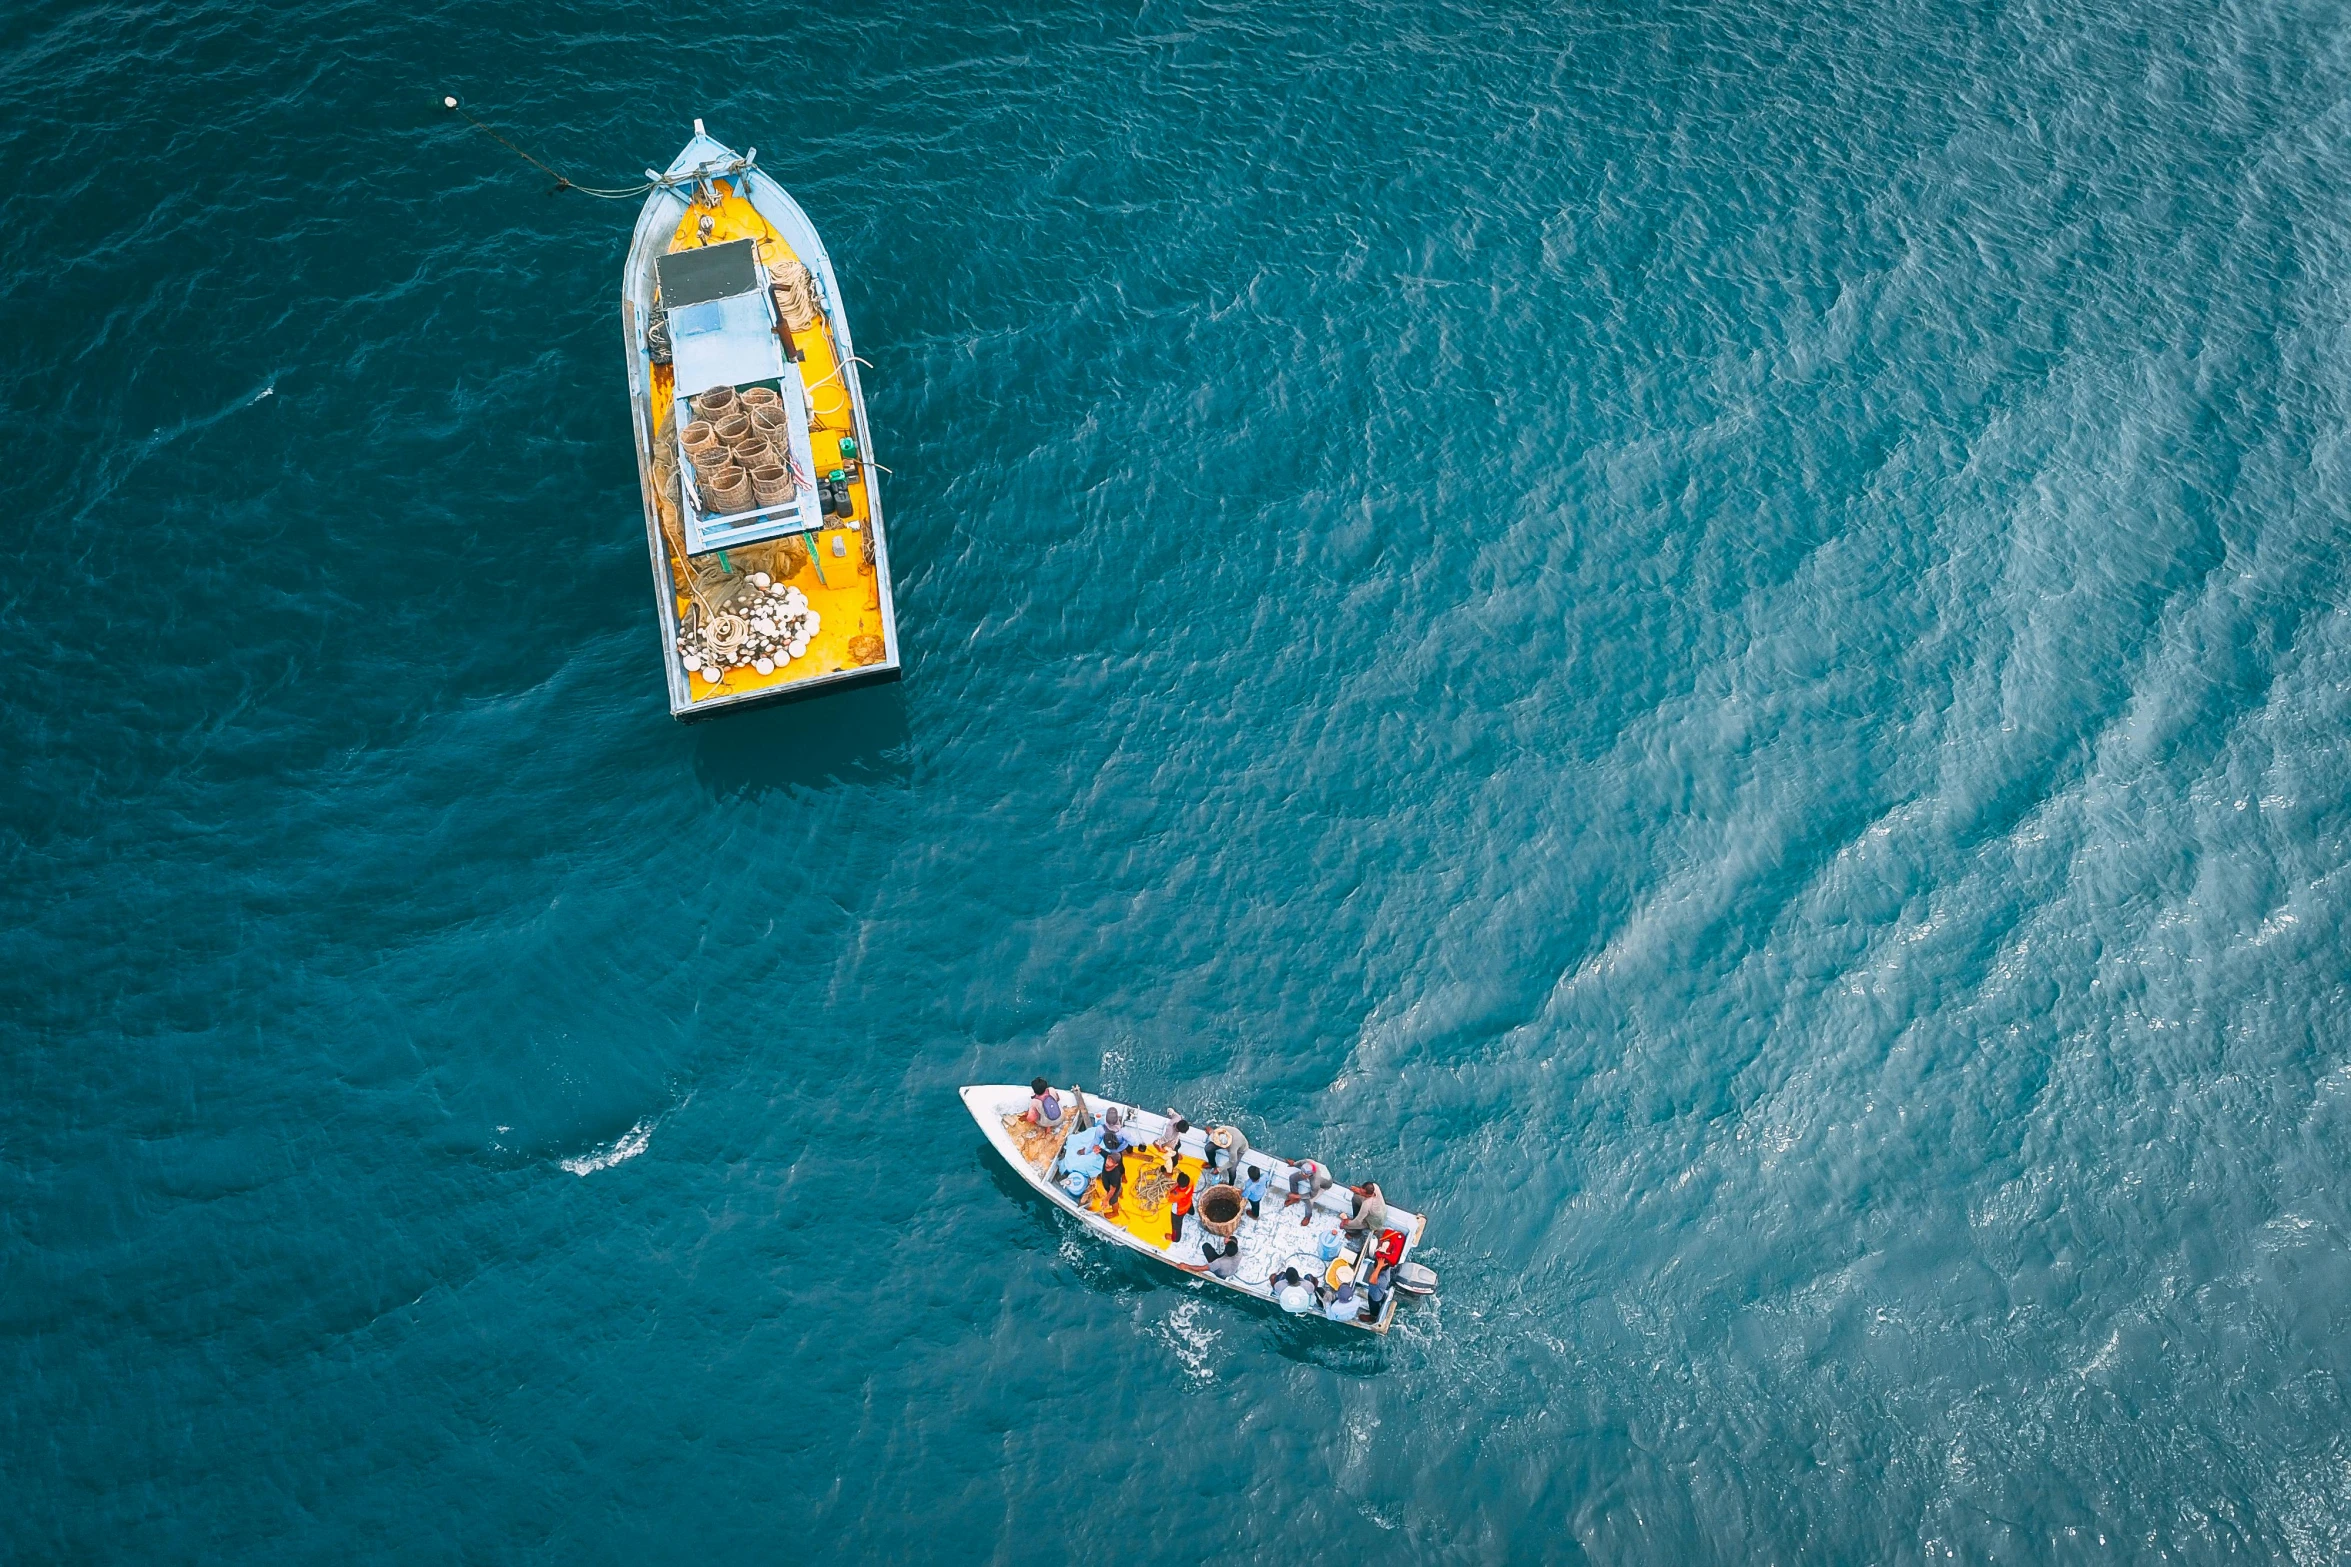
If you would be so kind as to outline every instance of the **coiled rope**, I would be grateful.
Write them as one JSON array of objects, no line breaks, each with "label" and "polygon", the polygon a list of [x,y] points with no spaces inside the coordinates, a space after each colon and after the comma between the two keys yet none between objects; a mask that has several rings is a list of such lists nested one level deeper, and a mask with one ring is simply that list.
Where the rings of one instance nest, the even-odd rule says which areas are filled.
[{"label": "coiled rope", "polygon": [[552,195],[568,189],[599,199],[632,199],[652,191],[658,185],[649,182],[627,189],[606,189],[585,186],[577,183],[518,146],[466,109],[455,96],[444,96],[444,106],[556,181],[555,186],[547,193]]}]

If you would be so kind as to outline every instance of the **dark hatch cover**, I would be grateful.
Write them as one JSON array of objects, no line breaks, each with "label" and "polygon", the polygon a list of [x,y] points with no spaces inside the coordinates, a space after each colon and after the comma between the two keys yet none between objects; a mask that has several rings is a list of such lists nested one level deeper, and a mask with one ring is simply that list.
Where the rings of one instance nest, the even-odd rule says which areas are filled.
[{"label": "dark hatch cover", "polygon": [[755,291],[763,285],[754,240],[744,239],[662,255],[656,261],[662,308],[672,310]]}]

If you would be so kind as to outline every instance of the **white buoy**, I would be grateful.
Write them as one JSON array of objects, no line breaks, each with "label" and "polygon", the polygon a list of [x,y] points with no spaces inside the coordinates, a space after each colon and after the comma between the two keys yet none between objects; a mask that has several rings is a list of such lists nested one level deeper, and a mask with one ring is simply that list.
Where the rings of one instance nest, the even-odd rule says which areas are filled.
[{"label": "white buoy", "polygon": [[762,677],[774,673],[775,665],[772,659],[763,656],[755,661],[753,667]]}]

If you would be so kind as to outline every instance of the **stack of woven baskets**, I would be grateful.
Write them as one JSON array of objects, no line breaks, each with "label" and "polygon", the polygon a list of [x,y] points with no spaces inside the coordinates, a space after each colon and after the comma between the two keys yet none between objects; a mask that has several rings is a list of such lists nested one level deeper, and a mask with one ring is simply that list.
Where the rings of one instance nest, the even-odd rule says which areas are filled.
[{"label": "stack of woven baskets", "polygon": [[754,386],[741,390],[721,385],[694,397],[691,405],[695,418],[680,431],[681,444],[693,468],[706,513],[724,515],[789,504],[796,496],[784,412],[779,394],[772,387]]}]

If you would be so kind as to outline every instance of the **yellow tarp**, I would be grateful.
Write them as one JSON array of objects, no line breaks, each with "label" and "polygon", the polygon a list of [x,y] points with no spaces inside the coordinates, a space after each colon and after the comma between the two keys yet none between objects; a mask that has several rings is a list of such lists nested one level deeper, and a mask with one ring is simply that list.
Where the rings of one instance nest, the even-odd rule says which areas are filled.
[{"label": "yellow tarp", "polygon": [[[1164,1195],[1152,1202],[1144,1198],[1173,1180],[1166,1172],[1165,1156],[1153,1147],[1128,1151],[1120,1155],[1125,1176],[1117,1211],[1104,1215],[1119,1227],[1162,1251],[1170,1245],[1171,1212]],[[1200,1160],[1185,1155],[1178,1160],[1178,1173],[1189,1174],[1197,1191],[1203,1166]],[[1105,1189],[1098,1180],[1089,1189],[1084,1200],[1089,1210],[1102,1215]]]}]

